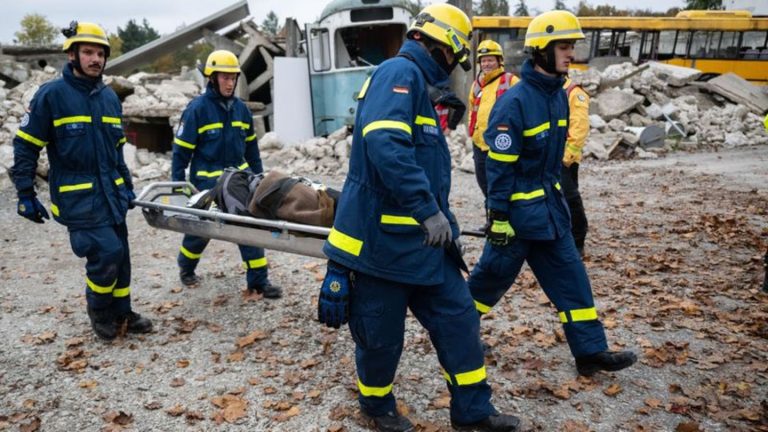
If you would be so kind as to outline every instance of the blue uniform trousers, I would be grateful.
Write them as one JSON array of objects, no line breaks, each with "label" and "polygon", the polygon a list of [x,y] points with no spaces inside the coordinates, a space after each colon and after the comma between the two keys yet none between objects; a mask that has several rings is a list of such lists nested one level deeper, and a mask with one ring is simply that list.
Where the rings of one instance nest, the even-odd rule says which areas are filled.
[{"label": "blue uniform trousers", "polygon": [[603,327],[597,316],[589,280],[571,234],[569,231],[565,236],[552,240],[542,241],[526,240],[514,238],[507,246],[499,247],[487,243],[477,266],[473,269],[468,284],[479,312],[485,313],[500,300],[514,282],[526,260],[547,296],[557,309],[572,354],[576,357],[588,355],[607,350],[607,343]]},{"label": "blue uniform trousers", "polygon": [[130,290],[131,268],[127,227],[125,223],[103,228],[83,229],[70,231],[70,241],[72,249],[76,256],[86,259],[86,298],[88,306],[94,309],[111,309],[115,314],[122,315],[127,313],[131,310],[130,299]]},{"label": "blue uniform trousers", "polygon": [[450,409],[452,421],[459,423],[470,423],[483,419],[496,412],[490,402],[491,390],[486,380],[484,358],[479,335],[479,319],[465,282],[457,267],[450,262],[445,262],[445,280],[443,284],[426,286],[397,283],[357,272],[353,273],[354,280],[350,295],[350,318],[349,327],[356,345],[356,361],[358,378],[359,400],[362,410],[369,415],[376,416],[395,410],[396,403],[392,388],[398,363],[403,347],[406,314],[408,307],[428,332],[435,349],[452,397]]},{"label": "blue uniform trousers", "polygon": [[[266,286],[268,282],[268,277],[267,262],[263,248],[243,245],[238,245],[244,265],[248,269],[246,273],[248,288],[252,290]],[[197,266],[204,250],[211,239],[189,235],[185,235],[182,243],[182,247],[177,259],[178,264],[181,269],[187,272],[193,272]]]}]

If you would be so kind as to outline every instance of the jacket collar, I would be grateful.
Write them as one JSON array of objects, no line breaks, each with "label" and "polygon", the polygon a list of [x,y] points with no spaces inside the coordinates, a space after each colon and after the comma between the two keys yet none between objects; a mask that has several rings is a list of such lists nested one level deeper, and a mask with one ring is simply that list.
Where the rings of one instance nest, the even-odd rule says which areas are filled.
[{"label": "jacket collar", "polygon": [[62,75],[65,81],[73,87],[81,91],[88,93],[93,93],[101,91],[105,86],[101,78],[95,79],[84,77],[79,77],[75,75],[73,66],[70,62],[64,65],[62,72]]},{"label": "jacket collar", "polygon": [[485,74],[481,72],[478,78],[478,81],[481,86],[484,86],[491,82],[497,78],[505,72],[503,66],[501,66]]},{"label": "jacket collar", "polygon": [[435,61],[425,47],[421,44],[413,40],[406,40],[399,52],[403,56],[412,60],[419,68],[422,72],[428,84],[433,85],[447,81],[449,76]]},{"label": "jacket collar", "polygon": [[535,70],[533,64],[532,60],[528,59],[523,64],[521,72],[522,79],[530,83],[545,92],[551,94],[562,89],[564,81],[563,77],[551,77],[543,74]]}]

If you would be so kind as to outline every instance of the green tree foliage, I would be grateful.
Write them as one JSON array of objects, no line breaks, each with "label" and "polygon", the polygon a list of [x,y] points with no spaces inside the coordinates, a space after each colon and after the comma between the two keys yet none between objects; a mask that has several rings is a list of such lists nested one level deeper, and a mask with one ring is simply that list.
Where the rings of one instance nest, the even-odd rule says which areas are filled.
[{"label": "green tree foliage", "polygon": [[474,15],[487,16],[504,16],[509,15],[509,5],[507,0],[481,0],[473,2],[473,11]]},{"label": "green tree foliage", "polygon": [[567,10],[567,6],[565,4],[563,0],[556,0],[554,8],[556,10]]},{"label": "green tree foliage", "polygon": [[279,29],[279,19],[277,15],[276,15],[274,11],[270,11],[267,16],[262,22],[261,27],[261,31],[269,35],[274,36],[278,33]]},{"label": "green tree foliage", "polygon": [[722,0],[685,0],[685,9],[690,10],[719,10],[724,9],[723,2]]},{"label": "green tree foliage", "polygon": [[28,45],[49,45],[53,43],[57,37],[59,30],[47,20],[45,16],[35,13],[25,14],[20,23],[21,30],[14,33],[19,44]]},{"label": "green tree foliage", "polygon": [[515,8],[513,15],[516,16],[529,16],[530,14],[527,6],[525,2],[525,0],[519,0],[518,3]]},{"label": "green tree foliage", "polygon": [[146,18],[144,18],[142,24],[143,25],[138,25],[134,19],[130,19],[124,28],[118,27],[117,31],[119,36],[123,43],[121,52],[126,53],[144,45],[147,43],[159,38],[160,36],[156,29],[150,26]]},{"label": "green tree foliage", "polygon": [[114,34],[109,34],[108,39],[110,46],[110,57],[115,58],[119,56],[123,53],[122,46],[123,48],[123,42],[118,35]]}]

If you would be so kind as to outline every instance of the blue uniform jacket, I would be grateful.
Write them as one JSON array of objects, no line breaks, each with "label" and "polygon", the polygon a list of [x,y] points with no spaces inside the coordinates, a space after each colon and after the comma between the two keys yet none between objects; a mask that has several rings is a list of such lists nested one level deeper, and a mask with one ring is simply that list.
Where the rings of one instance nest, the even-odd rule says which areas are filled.
[{"label": "blue uniform jacket", "polygon": [[450,189],[451,163],[450,155],[426,87],[446,80],[447,76],[421,44],[410,40],[405,42],[398,56],[382,63],[366,82],[360,92],[348,174],[338,206],[333,227],[323,250],[329,258],[359,272],[402,283],[429,285],[443,283],[446,250],[424,246],[425,235],[419,224],[441,210],[451,222],[454,238],[459,234],[455,219],[449,209],[448,198]]},{"label": "blue uniform jacket", "polygon": [[488,208],[508,213],[511,225],[519,238],[531,240],[550,240],[560,237],[570,230],[570,217],[559,183],[562,157],[567,136],[569,112],[568,101],[562,88],[563,78],[549,77],[535,71],[529,59],[522,67],[522,80],[499,98],[492,110],[484,137],[490,148],[486,164],[488,183]]},{"label": "blue uniform jacket", "polygon": [[20,195],[33,193],[33,182],[40,151],[46,147],[50,166],[49,177],[51,200],[51,210],[56,220],[72,230],[108,226],[124,222],[128,206],[127,190],[133,190],[131,175],[124,161],[122,146],[126,141],[122,127],[122,111],[120,101],[112,89],[104,85],[102,81],[75,77],[70,63],[63,68],[62,77],[42,85],[35,95],[14,139],[15,162],[11,172],[16,187]]},{"label": "blue uniform jacket", "polygon": [[255,173],[261,173],[263,169],[253,125],[252,113],[240,99],[235,97],[222,98],[209,82],[206,92],[191,101],[183,113],[179,127],[174,140],[172,166],[172,180],[177,181],[185,180],[185,170],[191,159],[190,182],[200,190],[212,188],[225,168],[234,167],[242,169],[249,168]]}]

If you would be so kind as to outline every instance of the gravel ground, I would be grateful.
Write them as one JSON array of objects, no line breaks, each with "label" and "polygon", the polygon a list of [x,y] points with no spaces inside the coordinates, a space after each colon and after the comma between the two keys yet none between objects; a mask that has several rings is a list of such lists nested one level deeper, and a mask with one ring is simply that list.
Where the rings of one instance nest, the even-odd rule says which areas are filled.
[{"label": "gravel ground", "polygon": [[[493,346],[486,359],[496,407],[519,415],[529,430],[618,431],[699,431],[768,430],[768,344],[768,295],[759,292],[762,275],[761,258],[768,244],[768,148],[764,146],[707,154],[675,154],[656,161],[588,162],[582,167],[581,181],[590,227],[585,259],[612,348],[634,348],[642,357],[637,366],[623,372],[578,379],[556,315],[527,269],[501,303],[482,320],[483,338]],[[235,245],[212,241],[198,270],[204,281],[197,289],[181,288],[175,262],[182,235],[149,227],[138,210],[131,211],[128,221],[132,251],[134,309],[154,319],[155,331],[148,335],[123,337],[109,344],[93,338],[85,312],[83,262],[72,254],[65,228],[53,222],[37,226],[15,216],[15,196],[4,190],[0,210],[0,338],[0,430],[162,431],[195,430],[358,431],[369,426],[357,411],[353,345],[348,330],[329,330],[315,322],[318,282],[323,269],[321,260],[268,251],[272,281],[284,286],[285,296],[277,301],[244,295],[245,279]],[[401,407],[422,431],[449,430],[446,388],[426,332],[409,316],[405,349],[395,386]],[[482,225],[482,197],[471,175],[455,172],[452,196],[455,212],[467,229]],[[476,262],[483,243],[468,239],[469,266]],[[342,178],[319,178],[340,187]]]}]

